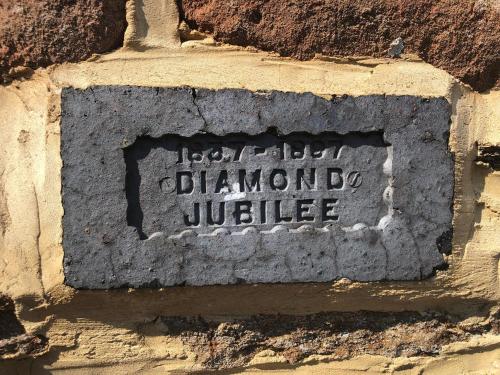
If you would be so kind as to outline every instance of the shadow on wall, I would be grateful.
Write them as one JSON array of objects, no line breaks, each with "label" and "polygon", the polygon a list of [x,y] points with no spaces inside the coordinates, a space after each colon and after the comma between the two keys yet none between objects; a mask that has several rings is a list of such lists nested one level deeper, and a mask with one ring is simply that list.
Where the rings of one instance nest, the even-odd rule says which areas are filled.
[{"label": "shadow on wall", "polygon": [[48,348],[48,340],[44,336],[27,334],[23,326],[16,316],[14,304],[13,300],[6,295],[0,294],[0,359],[17,359],[29,356],[38,356],[47,352]]}]

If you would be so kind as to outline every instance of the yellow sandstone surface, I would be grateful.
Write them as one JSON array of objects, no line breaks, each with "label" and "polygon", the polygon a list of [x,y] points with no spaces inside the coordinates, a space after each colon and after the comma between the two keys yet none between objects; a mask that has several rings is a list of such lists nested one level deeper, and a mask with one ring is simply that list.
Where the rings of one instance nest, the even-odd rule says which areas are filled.
[{"label": "yellow sandstone surface", "polygon": [[[399,60],[347,59],[340,60],[319,58],[308,62],[299,62],[265,53],[225,46],[211,47],[201,43],[189,43],[177,46],[176,34],[166,29],[162,40],[161,20],[178,17],[167,4],[157,12],[148,7],[146,14],[162,15],[148,30],[135,12],[135,1],[129,3],[129,28],[125,49],[78,64],[66,64],[37,71],[31,78],[0,87],[0,292],[15,298],[17,315],[28,331],[45,335],[49,339],[50,351],[37,359],[0,362],[0,373],[40,373],[47,370],[57,373],[183,373],[201,369],[192,352],[180,341],[153,331],[146,333],[137,328],[146,322],[153,322],[158,316],[195,315],[225,319],[261,314],[307,314],[325,311],[373,311],[438,310],[468,316],[500,300],[500,172],[485,162],[477,162],[478,150],[485,145],[500,146],[500,91],[477,94],[441,70],[412,58]],[[62,269],[62,227],[60,135],[60,92],[63,87],[85,88],[93,85],[188,86],[212,88],[237,88],[309,92],[324,96],[381,94],[444,97],[452,104],[453,112],[450,146],[455,155],[456,178],[453,253],[447,259],[450,267],[428,280],[416,282],[355,283],[344,280],[335,283],[274,285],[247,285],[167,288],[158,290],[77,291],[65,286]],[[306,374],[394,373],[403,374],[494,374],[500,372],[500,337],[489,335],[447,346],[438,357],[389,358],[378,356],[363,356],[340,362],[329,356],[313,356],[293,366],[273,352],[261,352],[240,372],[247,374],[287,373]]]}]

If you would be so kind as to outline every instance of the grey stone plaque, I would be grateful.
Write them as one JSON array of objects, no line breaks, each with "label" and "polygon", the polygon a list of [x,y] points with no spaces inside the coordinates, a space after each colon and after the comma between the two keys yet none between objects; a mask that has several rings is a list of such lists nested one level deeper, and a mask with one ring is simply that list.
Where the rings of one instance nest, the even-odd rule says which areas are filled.
[{"label": "grey stone plaque", "polygon": [[78,288],[153,287],[180,285],[330,281],[342,277],[362,281],[423,279],[441,266],[451,231],[453,184],[453,161],[448,149],[450,107],[445,99],[404,96],[370,96],[327,99],[310,94],[181,88],[148,88],[103,86],[84,90],[64,89],[62,94],[63,224],[64,267],[67,284]]}]

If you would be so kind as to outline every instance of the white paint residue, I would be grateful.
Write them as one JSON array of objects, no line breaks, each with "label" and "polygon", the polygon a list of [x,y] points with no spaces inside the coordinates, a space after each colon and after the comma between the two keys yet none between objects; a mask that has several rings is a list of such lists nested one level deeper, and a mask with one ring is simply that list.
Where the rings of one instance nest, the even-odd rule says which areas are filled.
[{"label": "white paint residue", "polygon": [[247,197],[245,192],[237,192],[239,193],[235,193],[229,194],[224,197],[224,201],[228,201],[235,200]]}]

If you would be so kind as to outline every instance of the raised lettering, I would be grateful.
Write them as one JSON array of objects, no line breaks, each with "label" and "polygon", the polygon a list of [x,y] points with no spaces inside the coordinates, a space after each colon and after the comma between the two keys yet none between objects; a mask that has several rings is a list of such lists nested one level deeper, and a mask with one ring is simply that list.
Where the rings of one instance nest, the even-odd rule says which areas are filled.
[{"label": "raised lettering", "polygon": [[239,225],[243,223],[247,224],[252,222],[251,207],[252,209],[252,202],[248,201],[238,201],[236,202],[235,203],[235,210],[234,214],[235,218],[235,222],[238,226]]},{"label": "raised lettering", "polygon": [[267,201],[261,201],[260,204],[260,220],[261,224],[265,224],[267,222],[266,211]]},{"label": "raised lettering", "polygon": [[190,194],[194,191],[193,173],[189,171],[183,171],[181,172],[177,172],[176,175],[176,186],[177,194]]},{"label": "raised lettering", "polygon": [[239,170],[239,180],[240,192],[250,191],[254,191],[259,192],[261,191],[260,178],[261,180],[261,171],[262,170],[258,169],[251,173],[252,177],[251,176],[250,182],[247,178],[247,174],[246,170]]},{"label": "raised lettering", "polygon": [[322,158],[324,153],[325,147],[324,143],[321,141],[313,141],[311,144],[311,156],[314,158]]},{"label": "raised lettering", "polygon": [[188,148],[188,160],[194,162],[201,162],[203,158],[202,147],[203,146],[199,143],[192,143]]},{"label": "raised lettering", "polygon": [[314,216],[308,215],[304,215],[306,214],[310,214],[311,207],[314,203],[314,199],[305,199],[303,200],[297,200],[297,222],[308,221],[314,221]]},{"label": "raised lettering", "polygon": [[186,226],[198,226],[200,223],[200,204],[198,203],[194,203],[193,207],[194,209],[194,218],[192,221],[189,217],[189,215],[184,215],[184,222]]},{"label": "raised lettering", "polygon": [[207,190],[206,175],[206,171],[201,171],[200,174],[200,184],[201,192],[202,194],[206,194]]},{"label": "raised lettering", "polygon": [[275,169],[271,172],[270,177],[270,186],[272,190],[284,190],[288,187],[287,173],[285,170],[281,169]]},{"label": "raised lettering", "polygon": [[335,206],[337,205],[338,199],[323,199],[322,204],[322,221],[325,222],[334,221],[338,221],[339,217],[335,210]]},{"label": "raised lettering", "polygon": [[316,179],[316,170],[315,168],[311,168],[309,173],[309,177],[307,180],[305,177],[305,170],[303,169],[297,169],[297,177],[296,186],[297,190],[302,190],[303,183],[307,189],[311,190],[315,189]]},{"label": "raised lettering", "polygon": [[[218,226],[226,227],[232,232],[238,232],[245,228],[233,228],[254,225],[261,231],[271,230],[275,225],[285,225],[293,231],[305,223],[320,226],[323,222],[353,225],[359,221],[375,226],[384,206],[379,207],[384,190],[379,181],[388,181],[383,175],[382,165],[387,159],[387,152],[381,134],[339,136],[327,132],[319,135],[303,134],[280,135],[273,133],[251,136],[230,135],[226,136],[198,135],[192,137],[166,136],[161,139],[144,138],[132,149],[125,151],[127,166],[127,197],[129,204],[126,221],[137,228],[142,239],[167,227],[169,233],[177,233],[185,227],[196,227],[197,232],[206,234]],[[380,194],[374,194],[361,218],[351,212],[361,209],[351,205],[361,198],[368,203],[367,195],[373,187],[362,185],[362,177],[374,185],[373,189],[382,190]],[[154,201],[142,201],[140,197],[159,190],[162,195]],[[160,218],[158,212],[165,212],[168,217]],[[149,179],[153,173],[155,177],[152,186]],[[154,219],[148,212],[154,212]]]},{"label": "raised lettering", "polygon": [[342,169],[338,168],[328,168],[327,171],[327,188],[328,190],[337,189],[342,189],[343,185]]},{"label": "raised lettering", "polygon": [[276,200],[275,203],[275,222],[277,223],[286,222],[290,222],[292,221],[292,217],[290,217],[282,216],[281,209],[281,202],[280,200]]},{"label": "raised lettering", "polygon": [[219,208],[218,219],[214,219],[213,217],[212,206],[212,201],[207,201],[207,224],[210,225],[220,225],[224,224],[225,220],[225,202],[220,202],[219,204]]},{"label": "raised lettering", "polygon": [[304,142],[300,141],[295,141],[291,142],[291,155],[292,159],[300,159],[304,158],[305,154],[305,146]]},{"label": "raised lettering", "polygon": [[222,193],[220,192],[227,193],[231,191],[231,190],[230,186],[228,182],[228,172],[225,170],[221,170],[219,174],[219,176],[217,180],[215,189],[215,193]]}]

